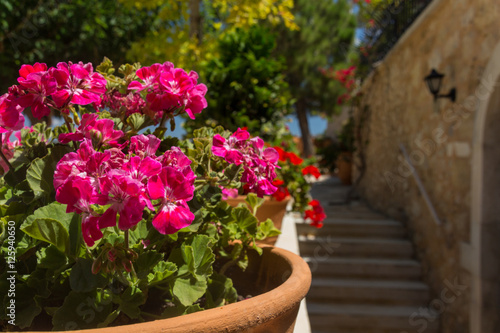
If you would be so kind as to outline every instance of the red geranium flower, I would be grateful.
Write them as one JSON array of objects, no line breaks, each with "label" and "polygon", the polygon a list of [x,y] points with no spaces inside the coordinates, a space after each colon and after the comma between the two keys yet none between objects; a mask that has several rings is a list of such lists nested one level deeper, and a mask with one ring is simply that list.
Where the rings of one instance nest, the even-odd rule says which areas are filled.
[{"label": "red geranium flower", "polygon": [[284,181],[282,180],[274,180],[271,184],[277,187],[276,193],[275,191],[272,195],[277,201],[283,201],[286,197],[290,195],[288,190],[286,187],[282,186],[280,186],[284,184]]},{"label": "red geranium flower", "polygon": [[326,218],[326,213],[325,215],[324,210],[318,200],[311,200],[308,205],[312,207],[312,209],[308,210],[305,211],[304,219],[308,219],[312,221],[311,222],[310,225],[319,228],[321,228],[323,225],[322,221]]},{"label": "red geranium flower", "polygon": [[290,160],[292,164],[296,165],[300,165],[303,161],[303,159],[302,159],[294,153],[290,152],[287,152],[286,155]]},{"label": "red geranium flower", "polygon": [[314,176],[317,180],[321,175],[319,169],[314,166],[310,165],[302,169],[302,174],[305,175],[310,174]]}]

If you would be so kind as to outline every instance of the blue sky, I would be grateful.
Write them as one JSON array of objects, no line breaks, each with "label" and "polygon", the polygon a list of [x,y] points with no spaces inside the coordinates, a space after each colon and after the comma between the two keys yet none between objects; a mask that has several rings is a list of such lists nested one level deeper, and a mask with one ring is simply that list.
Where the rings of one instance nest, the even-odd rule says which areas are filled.
[{"label": "blue sky", "polygon": [[[309,127],[312,135],[314,136],[318,135],[323,134],[327,127],[327,120],[319,116],[308,116],[309,122]],[[299,124],[298,119],[294,116],[287,117],[292,121],[288,123],[291,133],[296,136],[301,136]],[[177,122],[175,131],[171,132],[168,132],[168,135],[174,136],[181,137],[185,134],[185,130],[181,127],[182,118],[179,118]]]}]

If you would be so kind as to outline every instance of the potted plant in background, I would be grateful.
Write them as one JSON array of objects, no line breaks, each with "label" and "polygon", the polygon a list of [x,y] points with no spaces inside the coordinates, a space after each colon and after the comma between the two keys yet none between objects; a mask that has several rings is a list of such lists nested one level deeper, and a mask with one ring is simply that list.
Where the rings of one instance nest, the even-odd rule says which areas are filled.
[{"label": "potted plant in background", "polygon": [[[322,222],[326,217],[323,209],[317,200],[313,200],[310,194],[312,177],[317,180],[321,175],[320,171],[315,165],[315,158],[302,159],[298,155],[298,151],[293,137],[286,126],[277,126],[274,124],[269,123],[263,127],[263,137],[267,138],[267,145],[272,147],[277,151],[279,156],[278,163],[279,168],[276,169],[277,178],[271,183],[278,188],[272,195],[265,196],[261,205],[256,212],[256,216],[261,222],[270,219],[274,224],[275,228],[281,229],[282,221],[285,214],[289,201],[291,200],[291,211],[299,214],[313,226],[319,228],[323,226]],[[236,206],[242,203],[245,199],[246,190],[244,186],[240,193],[234,190],[223,189],[223,195],[230,205]],[[260,243],[273,244],[276,242],[277,236],[268,238]]]},{"label": "potted plant in background", "polygon": [[351,115],[345,122],[342,127],[341,131],[338,136],[338,143],[339,151],[338,156],[336,160],[337,174],[343,184],[348,185],[352,184],[352,155],[355,149],[354,142],[354,121]]},{"label": "potted plant in background", "polygon": [[[2,246],[0,289],[2,307],[7,310],[0,315],[2,329],[11,330],[13,325],[26,330],[69,330],[107,327],[129,324],[129,331],[163,331],[168,328],[175,332],[266,331],[291,331],[300,300],[306,295],[310,281],[310,273],[305,262],[284,250],[258,247],[255,242],[276,233],[270,220],[259,223],[253,213],[260,203],[259,197],[272,194],[278,189],[273,184],[280,154],[257,137],[252,138],[242,130],[231,133],[221,128],[201,128],[194,131],[192,140],[181,140],[165,136],[168,122],[174,129],[176,116],[185,113],[193,118],[206,107],[206,87],[198,82],[196,72],[187,73],[169,62],[142,67],[138,64],[120,66],[117,76],[110,60],[106,59],[95,70],[90,63],[61,63],[49,69],[45,64],[22,65],[18,82],[0,97],[1,164],[3,176],[0,180],[0,238]],[[62,117],[64,124],[50,129],[42,122],[29,128],[24,127],[23,109],[30,109],[34,117],[40,118],[52,111]],[[249,206],[232,207],[222,200],[222,187],[237,189],[243,186],[250,192],[247,199]],[[248,295],[257,297],[235,303]],[[11,142],[15,130],[18,141]],[[221,314],[227,314],[228,320],[221,320]]]}]

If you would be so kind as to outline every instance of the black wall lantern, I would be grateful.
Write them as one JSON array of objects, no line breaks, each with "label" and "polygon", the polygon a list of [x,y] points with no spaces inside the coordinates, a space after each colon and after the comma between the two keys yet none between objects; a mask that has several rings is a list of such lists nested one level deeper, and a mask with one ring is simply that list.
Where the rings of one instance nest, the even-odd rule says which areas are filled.
[{"label": "black wall lantern", "polygon": [[448,94],[444,95],[439,95],[442,80],[445,75],[443,74],[438,73],[435,69],[432,69],[430,74],[424,79],[427,84],[430,91],[434,96],[435,101],[439,98],[450,98],[452,102],[455,102],[456,98],[456,89],[452,88]]}]

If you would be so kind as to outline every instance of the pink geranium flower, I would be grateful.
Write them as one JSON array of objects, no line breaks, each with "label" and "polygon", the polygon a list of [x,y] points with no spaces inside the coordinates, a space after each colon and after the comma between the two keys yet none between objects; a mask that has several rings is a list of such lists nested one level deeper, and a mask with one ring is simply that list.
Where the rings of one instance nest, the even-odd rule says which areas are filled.
[{"label": "pink geranium flower", "polygon": [[182,104],[185,106],[185,110],[188,115],[191,119],[195,119],[195,114],[199,114],[204,109],[208,106],[207,102],[204,96],[205,96],[207,91],[207,87],[203,84],[198,84],[185,94]]},{"label": "pink geranium flower", "polygon": [[207,105],[205,96],[207,89],[205,85],[197,83],[198,76],[196,72],[186,73],[182,68],[175,68],[172,63],[167,62],[162,65],[157,64],[139,69],[135,74],[144,82],[132,81],[127,88],[139,92],[144,90],[147,91],[146,99],[151,112],[143,111],[152,118],[157,119],[162,116],[163,112],[176,112],[180,113],[185,112],[193,119],[195,114],[200,113]]},{"label": "pink geranium flower", "polygon": [[136,225],[142,219],[143,211],[147,203],[143,195],[144,191],[144,184],[124,173],[112,170],[106,176],[101,178],[99,183],[102,194],[99,198],[99,204],[103,205],[112,204],[101,217],[99,220],[99,226],[101,229],[107,227],[112,227],[116,225],[117,214],[119,214],[118,227],[122,230],[127,230]]},{"label": "pink geranium flower", "polygon": [[18,130],[22,128],[24,124],[24,117],[22,114],[23,108],[16,103],[13,102],[14,98],[11,94],[7,93],[0,97],[0,133],[4,133],[10,130]]},{"label": "pink geranium flower", "polygon": [[57,91],[52,96],[57,107],[61,108],[70,102],[79,105],[84,105],[101,102],[101,96],[106,90],[106,79],[100,74],[93,71],[93,67],[91,63],[84,64],[81,62],[74,64],[71,62],[65,63],[61,62],[57,64],[57,68],[51,68],[50,72],[57,82]]},{"label": "pink geranium flower", "polygon": [[[48,105],[50,101],[48,97],[56,92],[56,88],[57,84],[55,79],[47,72],[32,72],[24,78],[19,78],[20,87],[25,93],[16,98],[15,102],[23,108],[31,107],[33,116],[39,119],[50,114],[50,109]],[[20,73],[24,70],[21,68]]]},{"label": "pink geranium flower", "polygon": [[62,157],[56,166],[56,170],[54,174],[53,183],[56,190],[71,178],[80,174],[86,176],[87,174],[87,165],[90,159],[96,152],[93,148],[91,142],[88,140],[84,140],[84,141],[76,152],[71,152]]},{"label": "pink geranium flower", "polygon": [[142,159],[138,156],[133,156],[129,161],[124,164],[122,169],[126,171],[132,178],[137,180],[142,183],[146,181],[153,176],[158,174],[161,171],[162,167],[161,163],[149,157]]},{"label": "pink geranium flower", "polygon": [[[164,68],[165,67],[158,63],[156,63],[148,67],[143,67],[137,70],[136,74],[143,82],[136,81],[132,81],[128,87],[128,89],[133,90],[141,91],[149,88],[153,86],[153,84],[157,83],[159,77],[161,73]],[[173,68],[173,63],[172,66],[167,65],[172,63],[167,63],[164,65],[168,68],[169,67]]]},{"label": "pink geranium flower", "polygon": [[130,141],[130,145],[129,152],[133,153],[143,158],[147,156],[154,156],[156,152],[160,145],[161,141],[155,136],[151,134],[147,135],[140,134],[132,137]]},{"label": "pink geranium flower", "polygon": [[118,140],[122,138],[124,134],[121,130],[114,130],[114,122],[110,119],[98,119],[98,114],[83,114],[81,122],[75,133],[61,133],[58,140],[62,143],[67,143],[71,141],[81,141],[85,138],[92,140],[97,146],[105,145],[110,146],[118,146]]},{"label": "pink geranium flower", "polygon": [[178,147],[172,147],[169,151],[165,152],[162,156],[158,157],[157,161],[160,161],[163,167],[171,166],[180,171],[184,176],[189,183],[193,184],[196,177],[193,171],[190,166],[192,162]]},{"label": "pink geranium flower", "polygon": [[213,139],[212,153],[216,156],[222,157],[229,163],[233,163],[239,166],[243,161],[243,155],[241,151],[244,146],[246,145],[246,141],[249,139],[250,135],[248,131],[238,128],[236,132],[231,135],[228,140],[227,140],[218,134],[215,135]]},{"label": "pink geranium flower", "polygon": [[148,182],[148,193],[152,200],[160,199],[161,203],[157,210],[157,213],[152,222],[153,226],[162,234],[172,234],[185,227],[189,226],[194,219],[194,215],[189,209],[186,202],[193,198],[194,192],[194,186],[187,181],[181,172],[172,167],[164,167],[159,175],[153,176]]}]

